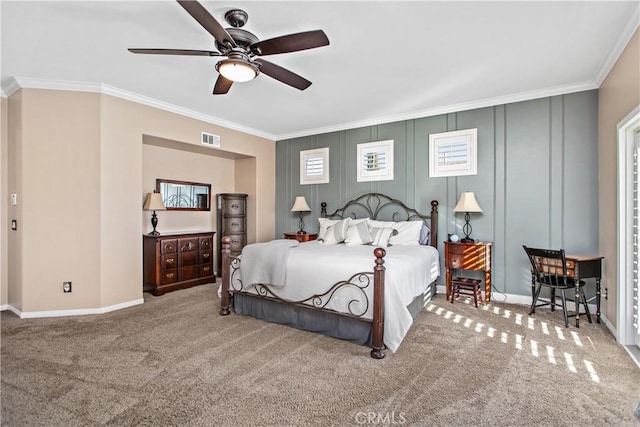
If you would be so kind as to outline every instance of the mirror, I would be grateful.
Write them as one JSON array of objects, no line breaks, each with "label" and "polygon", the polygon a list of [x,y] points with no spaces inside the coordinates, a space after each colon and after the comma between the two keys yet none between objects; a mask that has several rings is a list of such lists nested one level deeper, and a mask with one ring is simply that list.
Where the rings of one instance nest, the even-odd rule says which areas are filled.
[{"label": "mirror", "polygon": [[167,210],[183,210],[210,211],[211,189],[211,184],[161,179],[156,179],[156,192],[161,194]]}]

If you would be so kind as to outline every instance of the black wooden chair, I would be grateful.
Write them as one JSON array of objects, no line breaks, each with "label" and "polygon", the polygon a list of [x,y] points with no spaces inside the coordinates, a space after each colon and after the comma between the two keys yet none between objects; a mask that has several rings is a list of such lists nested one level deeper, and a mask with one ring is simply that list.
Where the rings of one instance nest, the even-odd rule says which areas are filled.
[{"label": "black wooden chair", "polygon": [[[568,327],[568,317],[576,317],[576,327],[579,327],[579,320],[580,314],[586,314],[589,323],[592,322],[586,298],[583,289],[585,282],[581,281],[577,282],[568,271],[565,257],[565,253],[563,249],[558,250],[531,248],[522,245],[527,254],[531,264],[532,284],[532,302],[529,315],[534,314],[537,307],[550,305],[553,312],[557,304],[555,292],[560,289],[561,297],[561,305],[563,312],[565,327]],[[568,289],[575,289],[575,312],[569,314],[567,307],[567,300],[565,292]],[[540,292],[543,286],[550,289],[550,298],[547,300],[540,298]],[[580,304],[584,305],[584,313],[580,313]]]}]

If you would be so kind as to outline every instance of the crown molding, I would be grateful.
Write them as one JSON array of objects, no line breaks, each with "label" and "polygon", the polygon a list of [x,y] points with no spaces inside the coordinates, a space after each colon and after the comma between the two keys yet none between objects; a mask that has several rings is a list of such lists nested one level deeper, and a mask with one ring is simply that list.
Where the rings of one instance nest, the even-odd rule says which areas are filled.
[{"label": "crown molding", "polygon": [[621,55],[636,31],[640,26],[640,8],[636,8],[635,12],[629,17],[629,20],[616,44],[604,62],[595,80],[598,87],[600,87]]},{"label": "crown molding", "polygon": [[562,95],[577,92],[595,89],[599,87],[594,81],[587,81],[571,85],[553,87],[540,90],[524,92],[497,97],[423,110],[396,115],[379,117],[355,122],[346,123],[325,127],[278,135],[276,135],[276,141],[340,131],[362,127],[371,126],[394,122],[421,118],[444,114],[459,112],[474,109],[489,107],[540,98]]},{"label": "crown molding", "polygon": [[89,82],[66,81],[19,77],[14,77],[2,88],[8,98],[20,88],[55,90],[82,92],[98,93],[119,98],[191,118],[208,123],[271,140],[276,140],[274,135],[198,112],[172,104],[122,89],[105,84]]}]

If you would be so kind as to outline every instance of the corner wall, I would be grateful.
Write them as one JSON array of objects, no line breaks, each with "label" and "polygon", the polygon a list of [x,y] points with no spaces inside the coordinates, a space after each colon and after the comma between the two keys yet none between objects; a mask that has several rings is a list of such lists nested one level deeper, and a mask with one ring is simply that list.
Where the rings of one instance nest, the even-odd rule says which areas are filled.
[{"label": "corner wall", "polygon": [[[80,314],[84,311],[99,312],[142,302],[142,243],[144,215],[141,196],[149,189],[143,187],[143,134],[199,146],[201,130],[221,135],[221,150],[256,159],[256,168],[273,169],[275,142],[111,96],[95,93],[31,89],[21,89],[10,97],[9,141],[11,152],[9,192],[19,192],[19,231],[14,239],[9,239],[8,253],[10,270],[9,305],[23,314],[34,315]],[[251,196],[259,206],[273,207],[275,176],[261,175]],[[274,223],[254,215],[247,219],[255,234],[274,236]],[[62,292],[62,280],[73,280],[73,292],[67,295]]]}]

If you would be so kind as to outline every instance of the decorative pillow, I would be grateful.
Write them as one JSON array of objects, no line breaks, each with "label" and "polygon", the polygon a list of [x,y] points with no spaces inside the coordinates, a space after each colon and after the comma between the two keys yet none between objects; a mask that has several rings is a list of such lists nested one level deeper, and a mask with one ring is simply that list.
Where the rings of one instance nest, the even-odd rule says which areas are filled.
[{"label": "decorative pillow", "polygon": [[[333,225],[337,224],[340,220],[336,219],[318,218],[319,224],[319,230],[317,240],[322,241],[324,240],[328,228]],[[354,219],[349,217],[350,221],[350,226],[356,224],[363,222],[368,222],[369,218]]]},{"label": "decorative pillow", "polygon": [[344,242],[347,237],[347,232],[351,218],[346,218],[335,223],[327,228],[326,233],[323,239],[322,243],[330,245]]},{"label": "decorative pillow", "polygon": [[430,230],[425,220],[422,223],[419,240],[419,244],[422,245],[429,245],[430,243]]},{"label": "decorative pillow", "polygon": [[355,246],[367,244],[371,243],[372,239],[367,222],[365,221],[359,221],[356,223],[353,219],[348,227],[347,234],[347,238],[344,243],[348,246]]},{"label": "decorative pillow", "polygon": [[398,235],[392,235],[389,240],[389,245],[396,245],[415,246],[419,245],[419,240],[423,221],[405,221],[401,222],[394,223],[393,229],[398,231]]},{"label": "decorative pillow", "polygon": [[372,240],[370,244],[377,247],[387,247],[390,238],[394,231],[397,231],[387,227],[380,228],[374,227],[369,230]]},{"label": "decorative pillow", "polygon": [[327,230],[329,227],[339,222],[339,220],[335,220],[324,218],[318,218],[319,224],[319,229],[318,236],[317,240],[322,241],[324,240]]},{"label": "decorative pillow", "polygon": [[393,228],[396,223],[397,222],[389,221],[383,221],[373,220],[369,219],[368,222],[370,228]]}]

